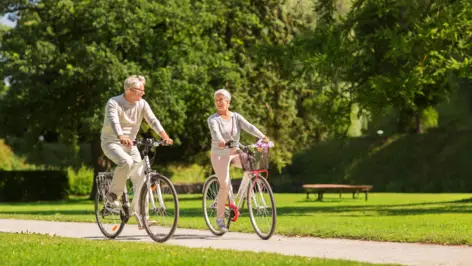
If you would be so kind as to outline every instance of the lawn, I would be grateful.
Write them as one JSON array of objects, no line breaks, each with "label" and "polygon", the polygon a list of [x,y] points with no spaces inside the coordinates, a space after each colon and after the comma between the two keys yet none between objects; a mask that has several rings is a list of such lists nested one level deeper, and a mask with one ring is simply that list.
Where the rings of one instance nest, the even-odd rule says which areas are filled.
[{"label": "lawn", "polygon": [[[336,194],[326,194],[323,202],[316,202],[313,195],[308,201],[304,194],[276,194],[276,200],[278,216],[276,233],[291,236],[307,236],[343,238],[386,241],[435,243],[446,244],[461,244],[472,245],[472,194],[415,194],[371,193],[367,202],[361,195],[359,199],[353,199],[346,195],[340,200]],[[51,202],[0,204],[0,218],[35,219],[44,220],[94,222],[93,209],[93,202],[82,198],[74,198],[68,201]],[[206,229],[201,210],[201,195],[179,195],[181,209],[180,214],[179,227]],[[253,232],[246,210],[242,210],[242,218],[230,227],[232,231]]]},{"label": "lawn", "polygon": [[187,248],[178,246],[143,243],[111,241],[101,241],[81,239],[63,238],[55,236],[32,234],[22,234],[0,233],[0,247],[1,251],[0,260],[3,265],[234,265],[244,261],[244,265],[366,265],[375,265],[364,263],[341,260],[318,259],[294,256],[286,256],[268,253],[245,252],[225,250]]}]

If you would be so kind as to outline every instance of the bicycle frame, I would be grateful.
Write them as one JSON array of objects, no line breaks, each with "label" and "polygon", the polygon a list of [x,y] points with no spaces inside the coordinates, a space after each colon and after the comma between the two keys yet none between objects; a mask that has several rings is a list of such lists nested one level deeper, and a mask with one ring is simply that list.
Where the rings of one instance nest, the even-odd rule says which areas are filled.
[{"label": "bicycle frame", "polygon": [[[268,177],[268,170],[254,170],[250,171],[245,172],[249,173],[247,178],[250,179],[245,183],[243,179],[238,190],[238,192],[236,196],[235,197],[232,190],[232,186],[230,186],[229,194],[230,202],[229,204],[225,204],[225,206],[227,206],[234,211],[234,215],[232,221],[236,222],[239,216],[239,209],[241,209],[243,203],[247,196],[247,185],[250,185],[250,180],[254,177],[259,177],[259,176],[263,177],[267,179]],[[238,201],[236,205],[235,205],[231,203],[234,199],[235,203],[237,199]],[[259,207],[256,200],[254,201],[257,208],[258,207]],[[267,203],[263,202],[264,207]],[[260,174],[265,173],[265,176],[264,176]],[[262,196],[262,201],[265,201],[264,200]],[[260,188],[259,191],[261,191]],[[244,183],[245,185],[243,186]]]},{"label": "bicycle frame", "polygon": [[[165,210],[165,206],[160,186],[160,183],[155,186],[151,187],[151,174],[153,173],[149,157],[146,152],[143,158],[139,163],[135,164],[127,176],[127,179],[129,179],[133,176],[139,176],[140,180],[143,182],[137,185],[142,185],[141,189],[144,189],[144,186],[146,186],[148,190],[148,200],[151,205],[153,209]],[[157,188],[157,193],[160,207],[156,207],[156,203],[152,194]],[[136,214],[137,219],[140,226],[144,225],[143,224],[140,215]],[[123,202],[129,206],[129,200],[127,196]],[[144,168],[139,175],[138,170],[142,167]],[[139,197],[138,193],[134,190],[135,194],[134,197]],[[126,188],[125,188],[124,195],[127,195]],[[139,198],[137,203],[139,205]],[[128,213],[128,217],[130,216]]]}]

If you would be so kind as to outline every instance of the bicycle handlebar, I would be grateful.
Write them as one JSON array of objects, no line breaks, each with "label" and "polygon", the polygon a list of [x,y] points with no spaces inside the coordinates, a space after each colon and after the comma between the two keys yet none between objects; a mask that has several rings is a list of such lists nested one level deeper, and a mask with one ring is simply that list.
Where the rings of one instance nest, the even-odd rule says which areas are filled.
[{"label": "bicycle handlebar", "polygon": [[133,145],[137,146],[138,145],[143,145],[147,148],[153,147],[164,146],[170,146],[170,144],[168,144],[163,140],[156,140],[152,138],[148,138],[144,139],[138,139],[133,142]]},{"label": "bicycle handlebar", "polygon": [[225,143],[225,147],[229,148],[233,148],[237,147],[246,148],[252,147],[257,148],[270,148],[274,147],[274,146],[273,142],[266,143],[259,139],[256,144],[254,144],[244,145],[240,143],[233,140],[228,141]]}]

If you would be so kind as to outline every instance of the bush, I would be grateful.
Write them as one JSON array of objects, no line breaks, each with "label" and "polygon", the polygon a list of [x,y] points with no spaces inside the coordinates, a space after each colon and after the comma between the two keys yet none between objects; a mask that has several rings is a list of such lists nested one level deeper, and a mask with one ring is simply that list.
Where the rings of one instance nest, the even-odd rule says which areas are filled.
[{"label": "bush", "polygon": [[71,195],[90,195],[92,189],[93,183],[93,169],[87,167],[83,165],[77,171],[72,168],[71,167],[67,169],[67,172],[69,180],[69,184],[70,188],[69,193]]},{"label": "bush", "polygon": [[472,192],[470,153],[472,149],[472,125],[463,129],[445,128],[431,129],[428,133],[420,135],[399,135],[385,138],[375,137],[352,138],[346,141],[332,141],[319,144],[295,156],[292,164],[287,170],[292,180],[302,183],[326,183],[359,184],[373,185],[374,192],[414,192],[418,193],[459,192]]},{"label": "bush", "polygon": [[12,149],[7,145],[5,143],[3,139],[0,139],[0,169],[5,170],[22,170],[26,169],[31,170],[35,168],[35,166],[29,165],[25,162],[24,158],[22,158],[13,153]]},{"label": "bush", "polygon": [[4,202],[27,201],[50,200],[59,200],[67,198],[69,187],[67,175],[64,171],[0,171],[0,201]]}]

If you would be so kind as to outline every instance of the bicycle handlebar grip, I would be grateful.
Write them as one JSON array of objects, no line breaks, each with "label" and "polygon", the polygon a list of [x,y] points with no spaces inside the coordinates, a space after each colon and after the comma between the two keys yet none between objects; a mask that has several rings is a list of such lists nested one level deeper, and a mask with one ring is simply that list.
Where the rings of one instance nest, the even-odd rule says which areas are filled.
[{"label": "bicycle handlebar grip", "polygon": [[230,140],[225,143],[225,147],[232,148],[236,147],[236,142],[234,140]]}]

